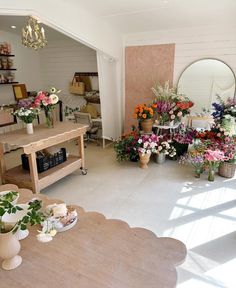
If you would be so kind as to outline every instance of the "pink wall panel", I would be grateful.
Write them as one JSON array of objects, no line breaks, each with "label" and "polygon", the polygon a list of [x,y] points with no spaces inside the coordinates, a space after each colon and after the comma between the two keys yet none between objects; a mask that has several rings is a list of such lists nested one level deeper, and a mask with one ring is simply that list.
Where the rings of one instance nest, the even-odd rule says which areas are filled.
[{"label": "pink wall panel", "polygon": [[165,44],[163,45],[154,45],[136,46],[126,47],[125,52],[125,119],[124,132],[130,132],[132,124],[137,126],[137,120],[133,119],[133,115],[134,109],[137,104],[145,103],[148,104],[153,100],[153,94],[150,89],[156,81],[163,83],[168,79],[172,85],[173,80],[174,62],[175,44]]}]

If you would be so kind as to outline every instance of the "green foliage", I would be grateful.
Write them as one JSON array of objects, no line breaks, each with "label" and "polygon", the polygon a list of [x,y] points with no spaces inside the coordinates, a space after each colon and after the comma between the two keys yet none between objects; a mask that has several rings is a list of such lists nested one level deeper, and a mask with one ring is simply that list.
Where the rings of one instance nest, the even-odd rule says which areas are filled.
[{"label": "green foliage", "polygon": [[136,132],[131,132],[131,133],[125,136],[124,136],[115,143],[114,148],[116,152],[116,160],[120,162],[130,160],[134,160],[138,158],[138,153],[137,148],[138,142],[137,144],[138,136],[134,133]]}]

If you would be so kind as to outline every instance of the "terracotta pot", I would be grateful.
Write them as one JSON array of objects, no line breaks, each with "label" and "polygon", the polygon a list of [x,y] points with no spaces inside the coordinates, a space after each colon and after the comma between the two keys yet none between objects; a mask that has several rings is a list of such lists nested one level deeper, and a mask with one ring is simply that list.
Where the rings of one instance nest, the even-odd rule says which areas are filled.
[{"label": "terracotta pot", "polygon": [[139,153],[140,162],[139,164],[140,168],[145,169],[149,168],[148,167],[148,165],[147,165],[150,159],[150,154],[145,154]]},{"label": "terracotta pot", "polygon": [[7,233],[0,233],[0,256],[4,259],[2,263],[2,268],[6,270],[11,270],[16,268],[22,263],[22,259],[21,256],[17,255],[19,253],[20,249],[21,248],[20,243],[16,238],[14,234],[11,231]]},{"label": "terracotta pot", "polygon": [[151,133],[152,131],[153,119],[144,119],[146,120],[142,120],[141,123],[141,127],[144,133]]}]

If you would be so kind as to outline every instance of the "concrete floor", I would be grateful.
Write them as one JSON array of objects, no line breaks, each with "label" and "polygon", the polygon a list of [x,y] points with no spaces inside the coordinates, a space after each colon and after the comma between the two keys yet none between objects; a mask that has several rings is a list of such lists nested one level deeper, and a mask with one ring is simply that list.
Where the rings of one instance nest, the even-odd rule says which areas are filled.
[{"label": "concrete floor", "polygon": [[[153,162],[149,162],[149,169],[143,170],[138,167],[138,163],[125,162],[121,164],[116,162],[113,147],[103,149],[90,142],[86,149],[86,165],[88,172],[87,176],[82,176],[79,170],[41,191],[50,197],[59,198],[70,204],[78,204],[88,211],[99,211],[109,218],[116,218],[124,220],[131,226],[143,227],[151,230],[158,236],[166,236],[178,239],[185,243],[188,249],[188,257],[184,264],[178,268],[178,288],[196,288],[229,287],[236,288],[235,270],[236,264],[236,178],[228,179],[217,176],[215,182],[208,182],[205,174],[199,179],[194,178],[191,167],[183,166],[174,161],[167,160],[164,164],[160,165]],[[14,166],[19,159],[20,150],[6,154],[7,166]],[[65,145],[70,153],[77,153],[77,147],[72,142]]]}]

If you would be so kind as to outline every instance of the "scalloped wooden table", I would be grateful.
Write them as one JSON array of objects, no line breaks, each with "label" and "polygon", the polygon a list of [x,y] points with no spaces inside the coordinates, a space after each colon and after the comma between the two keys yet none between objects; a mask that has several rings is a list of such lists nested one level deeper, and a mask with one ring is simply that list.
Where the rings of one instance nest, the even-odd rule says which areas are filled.
[{"label": "scalloped wooden table", "polygon": [[[30,231],[30,236],[21,241],[21,250],[19,254],[23,257],[23,263],[17,269],[9,271],[0,270],[0,288],[16,288],[48,288],[60,287],[77,288],[164,288],[169,288],[176,287],[177,277],[176,266],[184,262],[186,255],[186,246],[181,242],[172,238],[158,237],[150,231],[142,228],[130,228],[128,224],[120,220],[106,219],[102,214],[95,212],[85,212],[80,206],[75,206],[79,216],[77,224],[70,230],[62,233],[58,233],[50,243],[41,243],[36,240],[37,228],[33,227]],[[20,193],[20,197],[18,203],[23,203],[35,197],[30,190],[24,189],[19,189]],[[47,198],[45,195],[41,194],[36,197],[42,199],[45,205],[62,202],[63,201]],[[0,191],[7,190],[18,190],[17,186],[8,184],[0,187]]]}]

